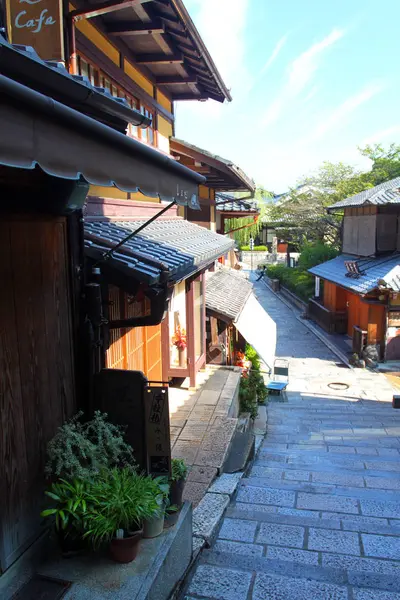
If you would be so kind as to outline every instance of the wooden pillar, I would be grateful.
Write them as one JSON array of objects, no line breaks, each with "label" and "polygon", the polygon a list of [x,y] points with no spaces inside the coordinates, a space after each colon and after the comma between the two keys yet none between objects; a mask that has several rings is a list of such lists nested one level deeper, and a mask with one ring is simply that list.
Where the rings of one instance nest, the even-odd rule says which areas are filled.
[{"label": "wooden pillar", "polygon": [[187,282],[186,295],[186,307],[187,329],[187,353],[190,387],[196,387],[196,372],[195,365],[196,361],[195,352],[195,331],[194,308],[194,294],[193,281]]}]

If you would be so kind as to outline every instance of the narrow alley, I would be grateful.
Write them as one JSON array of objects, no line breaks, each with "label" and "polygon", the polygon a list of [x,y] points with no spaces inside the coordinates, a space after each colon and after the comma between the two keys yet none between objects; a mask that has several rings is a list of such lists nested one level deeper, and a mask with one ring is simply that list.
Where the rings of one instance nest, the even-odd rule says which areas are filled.
[{"label": "narrow alley", "polygon": [[391,407],[392,390],[384,376],[365,370],[346,369],[315,335],[301,323],[295,314],[261,282],[254,284],[258,299],[278,325],[277,357],[288,357],[290,364],[290,382],[286,402],[270,401],[268,407],[268,432],[249,471],[242,480],[236,496],[229,506],[216,539],[211,548],[203,550],[184,599],[253,600],[400,600],[400,413]]}]

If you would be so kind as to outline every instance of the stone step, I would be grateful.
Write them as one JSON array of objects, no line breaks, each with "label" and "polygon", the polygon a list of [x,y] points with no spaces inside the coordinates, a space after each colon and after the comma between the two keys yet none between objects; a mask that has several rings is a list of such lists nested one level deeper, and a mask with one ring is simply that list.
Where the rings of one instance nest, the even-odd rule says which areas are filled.
[{"label": "stone step", "polygon": [[396,462],[389,466],[387,462],[383,464],[379,462],[375,464],[370,463],[366,464],[364,460],[350,459],[333,460],[322,457],[304,456],[301,454],[294,456],[287,456],[283,454],[276,454],[258,453],[255,465],[275,468],[294,469],[298,470],[354,472],[361,474],[370,476],[395,477],[400,477],[400,473],[397,469],[398,466]]},{"label": "stone step", "polygon": [[370,470],[365,470],[359,471],[360,474],[350,471],[333,469],[325,471],[321,470],[294,469],[289,465],[283,463],[279,468],[254,464],[248,474],[249,478],[259,477],[270,480],[281,481],[310,482],[316,485],[322,484],[346,487],[351,487],[371,489],[379,489],[391,491],[400,490],[400,479],[396,472],[387,472],[384,477],[375,476],[370,474]]},{"label": "stone step", "polygon": [[[251,476],[242,480],[241,487],[251,486],[256,487],[264,487],[276,489],[282,489],[318,494],[322,494],[342,496],[347,496],[360,499],[374,499],[392,501],[400,500],[400,496],[396,489],[391,490],[376,488],[341,486],[333,483],[309,482],[270,479],[258,476],[253,477]],[[398,480],[393,480],[393,487],[398,483]]]},{"label": "stone step", "polygon": [[392,523],[386,518],[364,516],[357,514],[349,514],[334,512],[329,512],[273,506],[268,506],[269,511],[266,511],[264,505],[248,504],[237,501],[235,504],[227,508],[226,517],[233,519],[237,519],[247,521],[255,521],[259,523],[273,523],[285,525],[298,525],[296,526],[353,531],[367,533],[396,536],[400,536],[400,520],[397,525]]},{"label": "stone step", "polygon": [[[246,572],[256,572],[256,578],[252,596],[253,600],[264,600],[268,598],[306,598],[310,600],[321,600],[328,597],[337,600],[348,600],[349,585],[352,587],[353,598],[357,599],[358,587],[373,592],[372,598],[378,600],[382,591],[400,593],[400,579],[398,575],[398,563],[360,558],[348,555],[332,554],[325,553],[326,560],[319,564],[313,564],[316,558],[313,553],[305,550],[283,548],[276,546],[266,546],[267,556],[253,555],[244,546],[253,546],[253,544],[240,544],[241,548],[231,546],[229,552],[222,550],[210,550],[203,552],[200,565],[216,567],[215,571],[221,571],[221,576],[224,570],[241,571],[243,580]],[[266,584],[258,591],[257,579]],[[276,586],[276,596],[273,592]],[[299,588],[302,593],[298,595]]]}]

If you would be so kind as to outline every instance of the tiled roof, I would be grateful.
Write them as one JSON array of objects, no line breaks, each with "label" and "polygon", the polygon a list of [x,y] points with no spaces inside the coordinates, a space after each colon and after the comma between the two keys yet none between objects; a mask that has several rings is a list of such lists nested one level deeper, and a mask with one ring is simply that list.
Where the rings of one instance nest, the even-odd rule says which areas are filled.
[{"label": "tiled roof", "polygon": [[[359,294],[364,294],[376,288],[379,280],[384,280],[388,286],[395,291],[400,291],[400,254],[372,258],[356,257],[352,255],[343,254],[331,260],[316,266],[308,271],[315,275],[346,288]],[[347,276],[348,272],[345,265],[345,261],[357,261],[359,270],[362,274],[356,278],[352,276]]]},{"label": "tiled roof", "polygon": [[[212,232],[207,229],[194,224],[182,219],[159,219],[149,225],[119,248],[111,257],[114,265],[137,279],[152,284],[168,280],[176,281],[184,278],[216,260],[233,248],[234,242],[226,237]],[[85,245],[86,251],[89,256],[98,260],[104,252],[111,248],[145,223],[145,220],[97,221],[89,220],[85,222]]]},{"label": "tiled roof", "polygon": [[213,312],[220,314],[234,321],[238,318],[253,288],[253,284],[248,281],[243,273],[226,267],[222,267],[213,273],[208,274],[206,282],[206,308]]},{"label": "tiled roof", "polygon": [[2,74],[14,77],[18,76],[22,83],[52,97],[58,97],[59,101],[63,101],[67,98],[72,101],[74,105],[84,112],[89,109],[107,113],[122,120],[126,123],[130,122],[139,125],[149,126],[151,120],[147,119],[136,109],[132,109],[126,99],[113,96],[110,91],[102,87],[94,86],[86,76],[70,74],[63,63],[51,61],[42,60],[33,48],[29,46],[10,44],[0,34],[0,65]]},{"label": "tiled roof", "polygon": [[260,213],[260,210],[256,201],[246,200],[234,197],[228,194],[218,193],[220,194],[216,194],[216,207],[217,211],[226,212],[243,212]]},{"label": "tiled roof", "polygon": [[372,188],[370,188],[335,204],[329,207],[329,210],[348,207],[355,207],[365,205],[380,205],[400,203],[400,176]]}]

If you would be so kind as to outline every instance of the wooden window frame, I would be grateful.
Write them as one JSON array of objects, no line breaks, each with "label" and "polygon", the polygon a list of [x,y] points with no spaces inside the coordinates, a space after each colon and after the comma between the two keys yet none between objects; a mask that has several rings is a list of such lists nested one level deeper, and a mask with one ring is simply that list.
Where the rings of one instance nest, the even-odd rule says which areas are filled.
[{"label": "wooden window frame", "polygon": [[128,92],[112,78],[103,71],[87,58],[83,53],[78,52],[78,72],[82,75],[82,61],[88,66],[88,73],[89,79],[93,85],[106,88],[112,93],[114,88],[117,93],[117,97],[125,98],[129,103],[131,107],[137,110],[146,116],[151,117],[152,121],[151,125],[147,128],[143,129],[132,124],[128,124],[127,135],[133,137],[150,146],[156,147],[156,132],[155,127],[156,119],[156,115],[155,111],[142,101]]}]

